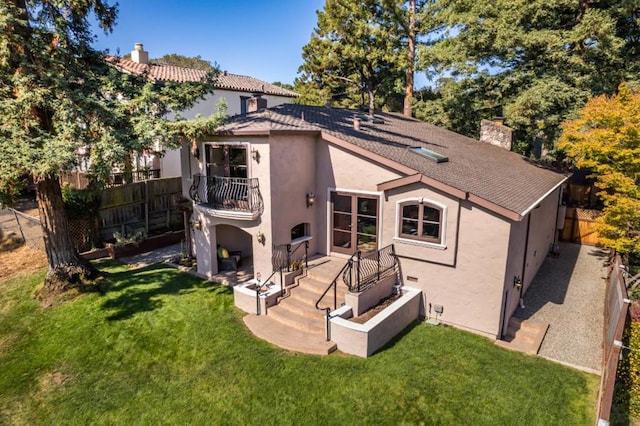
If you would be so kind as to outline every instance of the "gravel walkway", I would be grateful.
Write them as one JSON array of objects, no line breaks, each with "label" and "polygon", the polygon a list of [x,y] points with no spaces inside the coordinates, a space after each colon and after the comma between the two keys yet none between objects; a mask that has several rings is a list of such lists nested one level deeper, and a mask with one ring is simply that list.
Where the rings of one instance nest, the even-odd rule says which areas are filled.
[{"label": "gravel walkway", "polygon": [[603,323],[607,253],[599,248],[567,243],[560,243],[560,256],[555,258],[548,257],[543,264],[524,298],[525,309],[518,308],[515,317],[549,323],[549,328],[539,352],[541,356],[595,372],[601,372]]}]

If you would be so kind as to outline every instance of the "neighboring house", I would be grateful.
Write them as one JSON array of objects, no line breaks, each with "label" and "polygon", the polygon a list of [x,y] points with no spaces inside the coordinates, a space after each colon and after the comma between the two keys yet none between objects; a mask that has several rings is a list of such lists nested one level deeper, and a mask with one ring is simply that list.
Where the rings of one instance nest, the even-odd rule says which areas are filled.
[{"label": "neighboring house", "polygon": [[[199,157],[189,156],[189,164],[183,164],[183,180],[191,185],[190,196],[194,199],[193,238],[199,273],[210,277],[218,272],[216,246],[242,252],[243,262],[253,262],[253,270],[264,278],[272,272],[272,262],[278,246],[308,240],[311,254],[349,257],[357,250],[375,250],[394,244],[405,285],[421,289],[424,295],[423,315],[430,305],[443,305],[442,321],[497,339],[506,332],[508,320],[556,240],[557,216],[566,176],[505,149],[485,143],[397,114],[381,113],[373,120],[353,110],[285,104],[231,118],[217,133],[199,143]],[[485,134],[510,138],[510,129],[485,121]]]},{"label": "neighboring house", "polygon": [[[262,98],[270,107],[291,102],[300,95],[292,91],[286,89],[252,77],[234,74],[223,71],[218,76],[215,85],[214,92],[188,110],[182,111],[178,114],[183,118],[191,119],[199,115],[206,117],[216,112],[216,107],[220,99],[224,99],[227,106],[227,114],[230,116],[247,113],[250,99],[257,93],[262,94]],[[137,43],[131,54],[131,59],[109,57],[108,61],[124,72],[141,75],[145,74],[151,81],[160,83],[166,81],[179,82],[198,82],[205,76],[206,71],[149,62],[149,55],[141,43]],[[159,169],[162,177],[172,177],[181,175],[180,164],[180,150],[168,150],[160,159],[152,153],[143,153],[138,160],[139,167]],[[184,147],[183,155],[188,155],[188,148]]]}]

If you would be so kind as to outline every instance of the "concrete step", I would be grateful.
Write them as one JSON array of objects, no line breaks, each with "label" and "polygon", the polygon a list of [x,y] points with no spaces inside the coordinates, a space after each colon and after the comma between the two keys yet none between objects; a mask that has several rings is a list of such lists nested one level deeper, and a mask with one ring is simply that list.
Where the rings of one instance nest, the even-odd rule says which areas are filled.
[{"label": "concrete step", "polygon": [[305,314],[301,314],[294,309],[291,309],[291,305],[286,305],[284,302],[268,309],[267,316],[280,323],[302,331],[311,332],[319,332],[325,329],[325,325],[324,312],[317,310],[309,311]]},{"label": "concrete step", "polygon": [[[311,302],[306,299],[302,299],[291,296],[291,297],[280,301],[276,306],[280,307],[281,309],[290,311],[298,315],[305,316],[315,316],[320,310],[315,309],[315,301]],[[297,292],[294,294],[298,294]]]},{"label": "concrete step", "polygon": [[[314,305],[319,299],[326,288],[321,291],[317,291],[318,287],[313,288],[307,285],[307,282],[301,282],[298,287],[290,289],[290,298]],[[345,290],[338,289],[336,293],[339,306],[344,301]],[[333,290],[330,290],[322,300],[326,302],[333,299]]]},{"label": "concrete step", "polygon": [[512,317],[509,323],[507,333],[503,340],[497,340],[496,344],[502,347],[534,355],[538,353],[543,341],[549,326],[549,323],[544,323]]},{"label": "concrete step", "polygon": [[246,325],[255,336],[287,350],[309,354],[326,355],[336,350],[337,345],[334,343],[325,339],[324,329],[319,333],[304,332],[281,323],[269,316],[246,315],[243,319]]},{"label": "concrete step", "polygon": [[327,285],[333,281],[347,262],[347,259],[327,257],[316,259],[312,262],[311,262],[307,271],[307,277],[309,277],[327,283]]}]

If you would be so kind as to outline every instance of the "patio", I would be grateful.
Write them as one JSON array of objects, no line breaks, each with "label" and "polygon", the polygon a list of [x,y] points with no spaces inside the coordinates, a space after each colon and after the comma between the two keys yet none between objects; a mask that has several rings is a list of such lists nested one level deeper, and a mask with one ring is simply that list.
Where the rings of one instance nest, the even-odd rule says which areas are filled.
[{"label": "patio", "polygon": [[602,360],[603,313],[604,307],[607,252],[597,247],[567,243],[560,243],[560,257],[547,257],[524,297],[525,309],[519,308],[513,315],[518,318],[548,323],[550,325],[539,352],[540,356],[594,373],[600,373]]}]

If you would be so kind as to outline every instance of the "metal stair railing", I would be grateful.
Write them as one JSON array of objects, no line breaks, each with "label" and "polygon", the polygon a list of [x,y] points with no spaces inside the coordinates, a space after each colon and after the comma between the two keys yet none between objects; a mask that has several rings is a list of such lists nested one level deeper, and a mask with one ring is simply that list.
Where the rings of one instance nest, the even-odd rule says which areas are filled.
[{"label": "metal stair railing", "polygon": [[394,274],[401,278],[398,273],[399,267],[393,243],[373,253],[362,256],[362,251],[356,251],[348,260],[338,273],[332,282],[325,290],[315,304],[316,310],[325,310],[325,328],[326,340],[330,341],[330,318],[331,306],[320,307],[321,302],[331,289],[333,289],[333,310],[337,309],[337,282],[341,277],[350,292],[362,292],[374,286],[382,279]]}]

